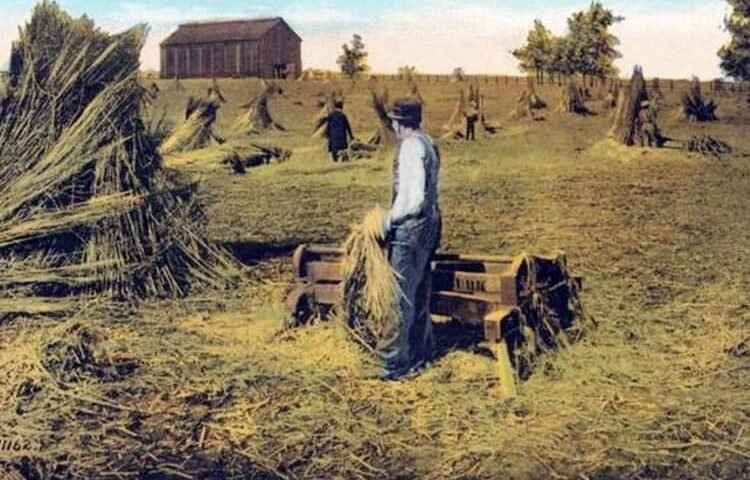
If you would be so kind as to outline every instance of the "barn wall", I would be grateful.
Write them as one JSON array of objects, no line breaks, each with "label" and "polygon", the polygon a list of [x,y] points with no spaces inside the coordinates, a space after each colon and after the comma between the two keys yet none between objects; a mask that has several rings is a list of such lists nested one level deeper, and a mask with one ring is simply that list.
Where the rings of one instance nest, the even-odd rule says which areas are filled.
[{"label": "barn wall", "polygon": [[162,46],[160,49],[160,78],[168,78],[169,74],[167,68],[167,51],[168,51],[167,47]]},{"label": "barn wall", "polygon": [[302,73],[301,54],[301,41],[285,23],[279,23],[259,40],[232,41],[186,45],[166,45],[161,47],[161,76],[165,78],[212,77],[236,77],[251,76],[274,77],[276,65],[287,65],[289,75],[296,77]]},{"label": "barn wall", "polygon": [[295,77],[301,75],[301,42],[285,23],[279,23],[260,39],[259,45],[260,51],[260,75],[264,77],[273,77],[275,72],[273,68],[277,65],[287,65],[294,64],[289,73]]},{"label": "barn wall", "polygon": [[246,76],[259,76],[259,41],[249,41],[241,41],[241,75]]}]

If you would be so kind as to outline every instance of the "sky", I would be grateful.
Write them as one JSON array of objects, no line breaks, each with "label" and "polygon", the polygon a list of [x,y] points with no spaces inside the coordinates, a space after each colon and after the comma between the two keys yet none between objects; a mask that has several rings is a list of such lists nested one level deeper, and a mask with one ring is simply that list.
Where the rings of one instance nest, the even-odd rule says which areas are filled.
[{"label": "sky", "polygon": [[[354,2],[349,0],[267,0],[249,1],[227,0],[58,0],[58,4],[75,16],[86,14],[105,30],[116,32],[142,22],[150,24],[150,35],[141,57],[143,68],[159,70],[159,43],[184,21],[243,17],[282,16],[303,39],[302,56],[304,68],[336,68],[336,59],[342,44],[349,41],[355,32],[363,36],[372,69],[380,73],[394,73],[400,66],[411,65],[423,73],[449,73],[456,67],[461,67],[469,74],[519,74],[517,63],[509,52],[522,44],[535,18],[541,19],[554,33],[564,34],[567,17],[573,12],[587,8],[590,0],[485,0],[472,2],[448,0],[367,0]],[[625,75],[637,64],[641,64],[647,77],[688,78],[694,74],[707,80],[721,76],[716,52],[729,38],[723,27],[723,18],[729,12],[724,0],[604,0],[604,4],[626,19],[614,27],[613,32],[622,41],[619,49],[624,56],[615,63]],[[11,41],[18,37],[18,27],[26,21],[37,0],[0,0],[0,68],[7,66]]]}]

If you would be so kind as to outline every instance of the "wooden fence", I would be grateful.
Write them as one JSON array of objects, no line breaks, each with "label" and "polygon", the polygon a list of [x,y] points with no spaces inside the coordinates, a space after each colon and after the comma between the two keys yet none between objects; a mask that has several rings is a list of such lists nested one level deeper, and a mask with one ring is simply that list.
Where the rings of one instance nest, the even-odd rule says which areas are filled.
[{"label": "wooden fence", "polygon": [[[411,81],[417,83],[456,83],[456,79],[451,75],[427,74],[401,75],[395,74],[371,74],[366,78],[386,82],[404,82]],[[529,77],[504,75],[465,75],[463,82],[470,83],[502,86],[514,86],[523,85],[527,82]],[[737,82],[717,80],[700,82],[704,92],[750,92],[750,82]],[[684,91],[690,88],[692,81],[687,79],[660,79],[659,85],[662,91]],[[345,76],[338,72],[315,72],[306,78],[313,80],[347,80]],[[540,86],[561,86],[567,83],[567,78],[552,78],[546,77],[542,80],[534,82]],[[605,79],[602,84],[601,79],[594,79],[593,86],[609,85],[614,79]],[[615,79],[621,87],[627,87],[630,83],[629,79]],[[647,86],[651,86],[650,78],[647,82]]]}]

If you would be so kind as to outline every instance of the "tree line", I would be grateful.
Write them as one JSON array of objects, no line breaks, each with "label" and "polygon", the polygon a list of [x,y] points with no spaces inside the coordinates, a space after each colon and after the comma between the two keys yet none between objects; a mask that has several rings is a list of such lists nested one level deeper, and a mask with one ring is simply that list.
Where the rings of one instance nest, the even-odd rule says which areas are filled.
[{"label": "tree line", "polygon": [[518,60],[521,71],[535,76],[541,83],[546,75],[562,77],[578,74],[584,79],[605,78],[618,74],[614,61],[622,56],[616,48],[619,44],[619,39],[609,31],[613,25],[624,20],[624,16],[619,16],[596,0],[587,9],[573,13],[567,20],[567,33],[562,36],[555,35],[538,19],[534,21],[534,27],[529,31],[525,44],[510,53]]},{"label": "tree line", "polygon": [[[598,1],[593,1],[587,9],[575,12],[567,19],[567,31],[563,36],[556,35],[537,19],[528,34],[524,44],[510,53],[518,60],[521,71],[534,76],[541,84],[546,76],[562,78],[573,75],[581,75],[584,80],[603,79],[617,75],[618,71],[613,62],[622,56],[618,50],[619,40],[611,31],[612,27],[624,19]],[[726,0],[732,11],[724,20],[725,28],[730,35],[730,41],[718,51],[723,72],[729,77],[739,80],[750,80],[750,0]],[[369,70],[367,53],[361,36],[355,34],[350,44],[344,44],[337,62],[344,74],[352,78]],[[415,74],[416,69],[412,66],[404,66],[403,73]]]}]

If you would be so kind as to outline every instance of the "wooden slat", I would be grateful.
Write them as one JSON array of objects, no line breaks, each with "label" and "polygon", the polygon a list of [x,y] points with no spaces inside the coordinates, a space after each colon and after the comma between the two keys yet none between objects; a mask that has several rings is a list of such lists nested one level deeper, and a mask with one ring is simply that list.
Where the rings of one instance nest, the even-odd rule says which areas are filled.
[{"label": "wooden slat", "polygon": [[447,252],[439,252],[434,256],[434,260],[439,261],[452,261],[469,262],[490,263],[511,264],[514,259],[510,257],[475,254],[459,254]]},{"label": "wooden slat", "polygon": [[[508,304],[515,304],[516,298],[516,292],[515,281],[513,277],[494,274],[448,271],[432,271],[432,288],[436,291],[443,290],[464,293],[484,293],[495,294],[497,301]],[[310,262],[305,265],[305,271],[309,280],[314,283],[342,282],[343,278],[343,267],[341,263],[325,262]]]},{"label": "wooden slat", "polygon": [[[448,252],[437,252],[434,257],[434,261],[451,261],[477,263],[496,264],[512,264],[513,258],[505,256],[497,256],[477,254],[460,254]],[[344,253],[344,248],[335,245],[325,244],[310,244],[307,248],[307,252],[313,259],[343,257]]]},{"label": "wooden slat", "polygon": [[447,291],[437,291],[432,293],[431,304],[431,313],[449,316],[470,323],[479,324],[483,324],[484,318],[487,314],[501,306],[501,304],[496,296],[485,294],[466,294]]},{"label": "wooden slat", "polygon": [[[447,291],[437,291],[432,294],[431,303],[431,314],[450,316],[471,323],[482,324],[486,315],[494,310],[509,307],[502,305],[497,296],[485,294],[466,294]],[[313,290],[315,302],[321,305],[333,305],[338,303],[340,284],[315,284]]]},{"label": "wooden slat", "polygon": [[493,263],[472,261],[454,260],[433,261],[433,268],[437,270],[446,270],[479,273],[486,273],[497,274],[509,272],[513,263]]},{"label": "wooden slat", "polygon": [[338,302],[340,293],[339,294],[340,284],[315,284],[313,290],[314,299],[317,304],[324,305],[334,305]]},{"label": "wooden slat", "polygon": [[343,263],[323,262],[317,261],[315,262],[309,262],[306,267],[306,271],[309,279],[314,282],[341,282],[343,279]]},{"label": "wooden slat", "polygon": [[432,288],[435,290],[450,290],[458,292],[468,292],[500,293],[502,286],[501,276],[497,274],[475,273],[470,272],[454,271],[436,270],[432,272]]}]

